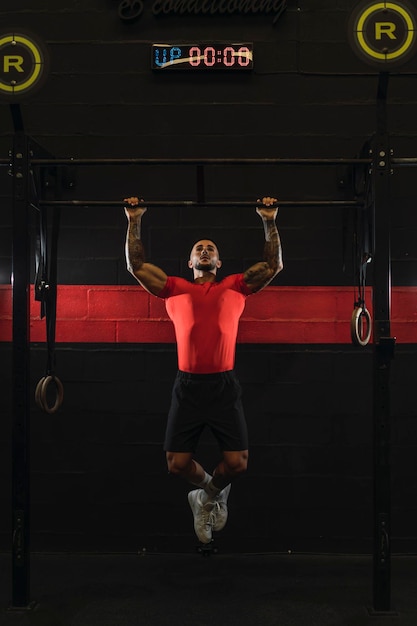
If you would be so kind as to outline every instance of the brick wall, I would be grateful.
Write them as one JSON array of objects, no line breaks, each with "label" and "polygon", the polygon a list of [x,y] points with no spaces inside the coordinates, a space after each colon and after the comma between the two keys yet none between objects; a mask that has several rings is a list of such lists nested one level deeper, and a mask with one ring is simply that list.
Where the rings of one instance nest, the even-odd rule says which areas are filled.
[{"label": "brick wall", "polygon": [[[81,342],[130,343],[175,343],[173,327],[166,312],[163,300],[151,296],[140,286],[59,285],[58,289],[56,337],[56,342],[77,343]],[[336,287],[268,287],[255,296],[247,298],[245,308],[239,326],[238,343],[257,343],[344,344],[352,342],[350,328],[355,296],[354,288]],[[392,296],[392,332],[398,343],[417,344],[416,318],[417,314],[417,288],[407,287],[395,287]],[[11,286],[0,285],[0,341],[12,341],[12,321]],[[46,341],[45,320],[40,319],[40,304],[31,298],[31,313],[30,332],[32,342]],[[367,299],[371,311],[372,291],[368,289]]]}]

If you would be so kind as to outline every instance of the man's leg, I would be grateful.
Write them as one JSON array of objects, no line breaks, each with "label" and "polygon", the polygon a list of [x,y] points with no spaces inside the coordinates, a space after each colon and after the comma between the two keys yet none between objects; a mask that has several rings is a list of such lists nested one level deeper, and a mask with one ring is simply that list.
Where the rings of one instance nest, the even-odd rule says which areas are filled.
[{"label": "man's leg", "polygon": [[215,520],[213,524],[213,530],[218,531],[222,530],[226,524],[228,516],[227,502],[230,491],[232,481],[246,471],[248,459],[248,450],[240,451],[227,451],[223,452],[223,459],[214,470],[213,477],[206,485],[200,498],[203,505],[210,506],[210,502],[216,506],[213,510],[215,516]]},{"label": "man's leg", "polygon": [[189,492],[188,496],[188,500],[194,516],[194,528],[197,536],[202,543],[207,544],[211,542],[212,538],[212,530],[216,520],[214,514],[213,510],[215,506],[214,502],[207,501],[203,503],[201,497],[207,484],[211,481],[211,476],[207,474],[202,466],[193,459],[193,453],[185,453],[167,452],[166,455],[169,472],[182,478],[200,488]]},{"label": "man's leg", "polygon": [[248,463],[248,450],[243,450],[241,451],[224,451],[222,460],[214,470],[212,483],[214,487],[220,491],[236,478],[246,472]]},{"label": "man's leg", "polygon": [[209,543],[212,538],[212,530],[218,531],[222,530],[226,523],[228,514],[227,505],[227,500],[230,490],[230,483],[247,470],[248,450],[240,451],[224,451],[222,459],[215,469],[212,478],[200,464],[193,459],[193,453],[181,453],[167,452],[166,455],[169,472],[182,478],[201,489],[189,492],[188,500],[194,515],[194,526],[196,534],[202,543]]},{"label": "man's leg", "polygon": [[244,450],[240,451],[224,451],[222,459],[214,471],[212,479],[203,487],[208,497],[202,500],[215,499],[222,490],[226,487],[236,478],[246,472],[248,461],[248,450]]},{"label": "man's leg", "polygon": [[[213,490],[213,495],[216,495],[234,479],[244,473],[247,469],[248,457],[248,450],[240,451],[224,451],[222,459],[215,469],[213,474],[213,478],[207,486],[210,494],[210,486]],[[193,453],[183,452],[167,452],[166,456],[169,473],[180,477],[197,486],[201,486],[207,478],[209,476],[202,466],[193,458]]]},{"label": "man's leg", "polygon": [[167,452],[166,455],[167,464],[169,473],[180,477],[186,480],[190,483],[196,486],[202,486],[208,482],[211,478],[200,464],[193,459],[193,453],[183,452]]}]

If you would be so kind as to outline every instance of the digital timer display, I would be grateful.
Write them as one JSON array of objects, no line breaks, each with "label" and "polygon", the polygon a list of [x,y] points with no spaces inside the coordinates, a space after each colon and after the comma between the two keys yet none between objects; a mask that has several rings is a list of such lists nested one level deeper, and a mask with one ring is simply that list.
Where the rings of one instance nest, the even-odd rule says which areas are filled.
[{"label": "digital timer display", "polygon": [[178,70],[195,70],[199,71],[220,70],[253,70],[253,43],[209,43],[204,43],[152,44],[151,66],[153,70],[171,71]]}]

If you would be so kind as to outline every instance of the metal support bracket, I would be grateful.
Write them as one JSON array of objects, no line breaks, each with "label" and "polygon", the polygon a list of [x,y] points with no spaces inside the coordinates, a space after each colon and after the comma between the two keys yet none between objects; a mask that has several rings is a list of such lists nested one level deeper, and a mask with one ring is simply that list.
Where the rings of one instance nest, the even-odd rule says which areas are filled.
[{"label": "metal support bracket", "polygon": [[12,418],[12,522],[13,526],[12,557],[12,606],[18,608],[29,607],[29,565],[30,475],[29,446],[30,428],[30,402],[29,398],[30,366],[29,293],[30,244],[28,211],[29,201],[29,142],[22,129],[15,132],[12,156],[13,193],[13,250],[12,261],[13,283],[12,295],[13,305],[13,391]]},{"label": "metal support bracket", "polygon": [[373,229],[375,254],[373,259],[374,271],[373,305],[374,311],[373,405],[374,511],[373,597],[373,608],[376,613],[390,614],[391,610],[391,477],[390,454],[391,437],[390,428],[391,415],[390,398],[390,365],[394,355],[395,338],[391,337],[390,321],[391,315],[391,252],[390,248],[391,210],[391,191],[390,180],[392,172],[391,163],[392,151],[388,132],[387,115],[387,95],[389,75],[383,72],[379,77],[377,97],[377,130],[373,144],[373,168],[374,204]]}]

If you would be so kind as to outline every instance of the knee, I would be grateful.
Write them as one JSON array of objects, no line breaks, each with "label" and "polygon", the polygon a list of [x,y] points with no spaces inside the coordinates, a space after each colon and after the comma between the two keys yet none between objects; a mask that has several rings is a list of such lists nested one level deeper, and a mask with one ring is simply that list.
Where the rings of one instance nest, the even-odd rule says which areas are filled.
[{"label": "knee", "polygon": [[192,462],[192,458],[187,455],[180,454],[180,455],[173,453],[167,452],[166,457],[167,465],[169,473],[174,475],[181,476],[185,475],[190,471]]},{"label": "knee", "polygon": [[224,463],[227,472],[230,476],[234,478],[239,476],[245,473],[247,469],[248,463],[248,454],[247,451],[232,453],[225,454]]}]

